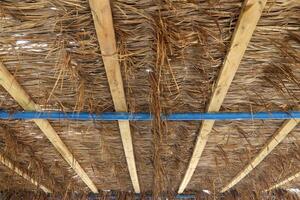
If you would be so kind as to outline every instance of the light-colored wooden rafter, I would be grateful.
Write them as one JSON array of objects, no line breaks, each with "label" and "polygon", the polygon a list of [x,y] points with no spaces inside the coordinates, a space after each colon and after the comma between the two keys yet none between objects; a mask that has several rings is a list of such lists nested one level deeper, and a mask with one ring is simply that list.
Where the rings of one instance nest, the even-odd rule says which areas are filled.
[{"label": "light-colored wooden rafter", "polygon": [[[101,52],[104,65],[115,109],[118,112],[127,112],[128,110],[125,95],[121,73],[117,49],[116,46],[116,42],[111,10],[110,1],[108,0],[89,0],[91,10],[93,17]],[[140,190],[138,178],[135,161],[133,147],[129,121],[118,121],[122,142],[126,158],[128,168],[133,187],[136,193],[140,193]]]},{"label": "light-colored wooden rafter", "polygon": [[276,184],[272,186],[266,190],[264,191],[268,192],[266,191],[271,191],[271,190],[279,188],[284,185],[291,182],[292,181],[297,178],[300,177],[300,172],[297,172],[297,173],[291,176]]},{"label": "light-colored wooden rafter", "polygon": [[5,166],[16,173],[17,174],[22,177],[26,180],[30,182],[34,185],[39,187],[41,189],[46,193],[52,193],[52,191],[47,187],[41,184],[39,184],[37,180],[36,180],[27,173],[18,167],[14,165],[12,161],[8,158],[2,154],[0,154],[0,162]]},{"label": "light-colored wooden rafter", "polygon": [[264,146],[260,151],[257,156],[252,159],[250,163],[246,165],[246,167],[229,182],[220,192],[224,192],[228,190],[238,183],[240,181],[254,169],[266,156],[270,154],[273,149],[294,129],[300,121],[299,119],[292,119],[290,120],[286,120],[283,124],[272,137]]},{"label": "light-colored wooden rafter", "polygon": [[[250,40],[258,22],[263,10],[267,0],[246,0],[243,5],[234,33],[232,37],[231,44],[226,56],[218,78],[211,98],[207,108],[207,112],[218,112],[228,91],[229,88],[237,70]],[[202,122],[192,156],[189,163],[187,170],[181,183],[179,188],[178,193],[182,193],[185,189],[191,179],[194,172],[197,166],[199,161],[208,139],[209,134],[213,128],[214,122],[213,120],[206,120]]]},{"label": "light-colored wooden rafter", "polygon": [[[66,161],[74,170],[83,181],[94,193],[98,193],[97,188],[77,161],[67,147],[63,142],[51,125],[48,120],[40,119],[33,120],[56,149]],[[5,89],[19,104],[24,110],[29,111],[41,111],[40,106],[35,103],[14,77],[6,68],[3,63],[0,62],[0,83]]]}]

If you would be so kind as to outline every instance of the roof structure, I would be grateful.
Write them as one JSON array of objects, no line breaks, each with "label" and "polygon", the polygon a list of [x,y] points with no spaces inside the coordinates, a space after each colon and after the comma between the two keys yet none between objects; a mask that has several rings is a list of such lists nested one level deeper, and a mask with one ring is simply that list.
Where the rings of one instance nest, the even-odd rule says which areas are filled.
[{"label": "roof structure", "polygon": [[0,198],[9,199],[48,199],[53,197],[61,199],[109,199],[135,199],[137,194],[143,199],[150,195],[153,199],[174,198],[211,199],[225,200],[246,199],[300,199],[300,179],[299,118],[286,119],[216,120],[165,120],[162,115],[181,113],[238,113],[277,112],[288,113],[299,111],[300,91],[300,2],[296,0],[141,0],[24,0],[2,0],[0,6],[0,109],[9,113],[24,111],[51,113],[131,113],[151,113],[151,120],[138,121],[121,119],[109,121],[101,120],[51,119],[34,117],[25,119],[4,119],[0,114]]}]

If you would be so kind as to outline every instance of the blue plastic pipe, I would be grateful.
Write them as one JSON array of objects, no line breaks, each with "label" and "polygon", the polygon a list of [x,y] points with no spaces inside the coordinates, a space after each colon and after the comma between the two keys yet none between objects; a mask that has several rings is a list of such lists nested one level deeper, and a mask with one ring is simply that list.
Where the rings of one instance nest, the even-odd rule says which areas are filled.
[{"label": "blue plastic pipe", "polygon": [[[179,199],[195,199],[196,196],[193,194],[179,194],[174,198]],[[99,199],[97,195],[93,194],[91,194],[88,196],[88,200],[95,200]],[[113,194],[107,199],[112,200],[116,200],[116,195]],[[133,199],[137,200],[140,200],[141,198],[139,194],[135,194],[135,198]],[[152,200],[152,196],[151,195],[147,195],[145,196],[147,200]]]},{"label": "blue plastic pipe", "polygon": [[[142,121],[149,121],[153,119],[153,116],[149,113],[137,113],[115,112],[94,113],[82,112],[28,112],[24,111],[10,112],[4,110],[0,110],[0,119],[23,119],[27,120],[34,119],[64,120],[79,120],[112,121],[119,120]],[[188,121],[211,120],[253,120],[288,119],[300,119],[300,111],[291,111],[287,112],[259,112],[255,113],[243,112],[228,112],[206,113],[195,112],[193,113],[185,113],[161,114],[161,119],[171,121]]]}]

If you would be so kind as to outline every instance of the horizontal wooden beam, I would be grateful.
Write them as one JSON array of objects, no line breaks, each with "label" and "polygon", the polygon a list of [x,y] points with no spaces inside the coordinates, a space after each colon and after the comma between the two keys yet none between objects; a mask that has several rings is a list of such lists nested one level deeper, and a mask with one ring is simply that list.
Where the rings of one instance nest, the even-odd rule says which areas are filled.
[{"label": "horizontal wooden beam", "polygon": [[[119,60],[116,44],[115,34],[113,24],[111,8],[109,0],[89,0],[90,6],[92,13],[99,43],[102,57],[110,89],[111,94],[115,109],[118,112],[126,112],[128,111],[124,89]],[[136,167],[131,133],[129,121],[118,121],[123,147],[131,180],[135,193],[140,193],[140,189]]]},{"label": "horizontal wooden beam", "polygon": [[297,173],[291,176],[276,184],[272,186],[266,190],[264,191],[268,192],[266,191],[271,191],[271,190],[279,188],[284,185],[291,182],[292,181],[297,178],[300,177],[300,172]]},{"label": "horizontal wooden beam", "polygon": [[[207,112],[218,112],[223,102],[237,70],[239,66],[248,45],[261,15],[267,0],[246,0],[243,5],[235,31],[233,35],[229,50],[226,56],[218,78],[211,98],[207,108]],[[210,133],[213,127],[215,121],[211,120],[212,121],[203,121],[200,127],[199,133],[190,162],[189,163],[188,168],[182,181],[179,188],[178,193],[182,193],[190,181],[195,170],[201,157],[203,151],[205,147]]]},{"label": "horizontal wooden beam", "polygon": [[26,180],[30,182],[34,185],[38,187],[39,187],[46,193],[52,193],[52,191],[47,187],[43,185],[38,183],[38,181],[31,177],[29,174],[22,170],[18,167],[13,164],[13,162],[2,154],[0,154],[0,162],[5,166],[16,173],[17,174],[22,177]]},{"label": "horizontal wooden beam", "polygon": [[[70,151],[61,139],[48,121],[43,119],[37,119],[33,120],[56,149],[66,161],[74,170],[83,181],[94,193],[98,193],[97,188],[77,161],[74,157]],[[41,111],[40,106],[35,103],[14,77],[6,68],[3,63],[0,62],[0,83],[5,89],[19,104],[24,110],[29,111]]]},{"label": "horizontal wooden beam", "polygon": [[260,151],[257,156],[253,158],[249,164],[237,175],[220,191],[224,192],[228,190],[234,186],[253,170],[256,166],[262,162],[265,157],[267,157],[278,144],[295,128],[300,121],[299,119],[293,119],[289,120],[286,120],[283,124],[272,137],[264,146]]}]

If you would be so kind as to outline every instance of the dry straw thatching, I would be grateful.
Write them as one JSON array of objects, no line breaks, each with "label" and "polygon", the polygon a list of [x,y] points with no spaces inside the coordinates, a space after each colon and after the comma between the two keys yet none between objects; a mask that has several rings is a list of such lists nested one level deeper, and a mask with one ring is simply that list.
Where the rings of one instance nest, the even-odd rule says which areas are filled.
[{"label": "dry straw thatching", "polygon": [[[182,179],[192,153],[199,122],[164,122],[159,119],[159,113],[204,111],[230,42],[231,37],[241,9],[243,0],[111,0],[113,17],[122,72],[129,112],[152,112],[156,118],[151,122],[131,122],[131,126],[137,169],[142,193],[152,192],[156,198],[163,194],[173,197],[177,190]],[[0,5],[0,59],[36,102],[45,110],[104,112],[114,109],[100,52],[88,0],[1,0]],[[222,106],[221,111],[278,111],[297,110],[300,98],[300,2],[296,0],[269,0],[249,45],[238,71]],[[221,195],[217,192],[236,175],[257,153],[280,125],[283,121],[227,121],[217,122],[186,192],[199,194],[200,199],[300,199],[285,190],[266,195],[263,190],[298,171],[300,159],[298,127],[248,176],[238,184],[236,188],[228,194]],[[116,122],[89,122],[60,120],[50,122],[92,180],[100,190],[120,191],[118,199],[132,199],[134,195],[125,192],[133,190],[128,171],[118,127]],[[37,127],[31,121],[1,120],[0,139],[1,152],[11,158],[16,164],[29,172],[42,183],[49,185],[55,192],[66,198],[85,199],[86,197],[72,196],[74,190],[84,195],[89,191],[81,180],[71,169]],[[17,199],[19,195],[31,199],[42,199],[47,197],[39,193],[28,193],[23,191],[36,191],[36,188],[4,167],[0,166],[0,189],[7,199]],[[12,111],[22,110],[3,88],[0,88],[0,108]],[[285,188],[293,188],[300,184],[298,179]],[[203,195],[203,189],[211,191],[211,195]],[[107,194],[102,194],[100,199],[108,199]]]}]

